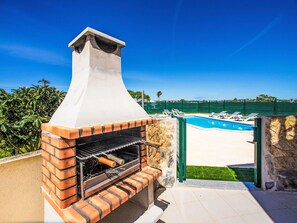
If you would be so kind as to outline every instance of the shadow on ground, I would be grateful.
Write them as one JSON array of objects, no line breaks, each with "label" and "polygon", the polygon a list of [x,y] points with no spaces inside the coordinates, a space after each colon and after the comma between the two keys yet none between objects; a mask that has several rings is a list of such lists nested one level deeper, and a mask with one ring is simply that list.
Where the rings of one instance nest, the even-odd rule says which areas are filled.
[{"label": "shadow on ground", "polygon": [[[119,223],[117,222],[126,223],[132,223],[136,221],[140,216],[144,214],[144,213],[147,209],[143,206],[136,202],[135,202],[133,198],[128,201],[115,210],[110,213],[112,214],[110,214],[101,220],[100,223]],[[166,190],[166,188],[159,186],[159,187],[155,189],[155,191],[154,204],[162,209],[163,211],[167,208],[170,203],[164,200],[160,200],[156,199]],[[160,220],[159,219],[158,223],[164,223],[164,221]]]}]

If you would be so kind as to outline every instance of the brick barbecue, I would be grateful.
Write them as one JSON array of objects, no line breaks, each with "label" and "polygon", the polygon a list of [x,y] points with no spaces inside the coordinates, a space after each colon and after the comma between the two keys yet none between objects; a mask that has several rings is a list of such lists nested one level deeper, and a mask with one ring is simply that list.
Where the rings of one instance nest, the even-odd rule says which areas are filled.
[{"label": "brick barbecue", "polygon": [[[91,28],[87,28],[68,45],[72,50],[73,65],[72,70],[72,80],[67,95],[49,122],[42,125],[42,185],[41,192],[47,201],[65,222],[97,222],[138,193],[148,187],[152,191],[152,183],[163,173],[158,169],[147,166],[147,145],[154,146],[146,141],[146,125],[155,123],[156,119],[149,117],[145,111],[130,97],[123,83],[121,73],[121,50],[126,43]],[[152,198],[148,198],[150,204]]]}]

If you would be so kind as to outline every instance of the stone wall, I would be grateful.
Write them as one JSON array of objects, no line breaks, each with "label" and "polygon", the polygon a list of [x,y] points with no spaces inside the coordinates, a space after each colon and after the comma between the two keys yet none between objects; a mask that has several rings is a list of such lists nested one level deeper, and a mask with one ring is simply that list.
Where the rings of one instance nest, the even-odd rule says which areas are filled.
[{"label": "stone wall", "polygon": [[147,151],[148,157],[147,161],[148,165],[154,167],[162,169],[163,175],[159,179],[160,184],[166,187],[171,187],[174,185],[176,178],[176,159],[178,148],[178,124],[177,119],[173,118],[168,118],[164,119],[160,119],[155,123],[151,125],[147,125],[147,141],[151,143],[159,146],[158,148],[149,146]]},{"label": "stone wall", "polygon": [[297,191],[297,115],[291,115],[289,116],[274,116],[262,117],[262,188],[268,190],[278,190]]}]

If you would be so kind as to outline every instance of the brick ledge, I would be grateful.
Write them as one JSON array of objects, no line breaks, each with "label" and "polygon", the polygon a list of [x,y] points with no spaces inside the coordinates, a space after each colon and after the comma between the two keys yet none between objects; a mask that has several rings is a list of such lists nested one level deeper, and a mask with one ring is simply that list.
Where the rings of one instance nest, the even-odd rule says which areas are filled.
[{"label": "brick ledge", "polygon": [[147,118],[149,119],[135,120],[127,122],[123,122],[110,124],[100,125],[91,126],[87,126],[79,128],[75,128],[65,127],[48,123],[43,123],[40,128],[44,131],[48,132],[66,139],[77,139],[77,138],[89,136],[94,135],[116,131],[143,126],[154,123],[157,121],[155,118]]},{"label": "brick ledge", "polygon": [[123,179],[94,195],[84,200],[81,200],[73,204],[69,207],[65,209],[60,209],[57,205],[47,192],[41,186],[41,192],[45,198],[52,206],[57,212],[65,222],[78,223],[86,223],[88,222],[93,223],[97,222],[124,203],[129,199],[142,190],[150,184],[155,180],[162,175],[162,171],[158,169],[147,166],[148,167],[143,168],[142,171],[135,173]]}]

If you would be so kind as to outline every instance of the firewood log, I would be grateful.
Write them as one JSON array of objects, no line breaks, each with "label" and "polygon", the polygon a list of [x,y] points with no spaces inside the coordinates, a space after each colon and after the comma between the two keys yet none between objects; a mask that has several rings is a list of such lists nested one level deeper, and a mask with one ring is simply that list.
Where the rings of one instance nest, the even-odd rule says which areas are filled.
[{"label": "firewood log", "polygon": [[105,155],[107,156],[107,158],[114,161],[120,165],[123,165],[125,162],[125,160],[115,156],[116,155],[109,154]]},{"label": "firewood log", "polygon": [[112,160],[108,159],[104,157],[99,157],[98,159],[98,163],[99,162],[113,168],[116,167],[116,162]]}]

